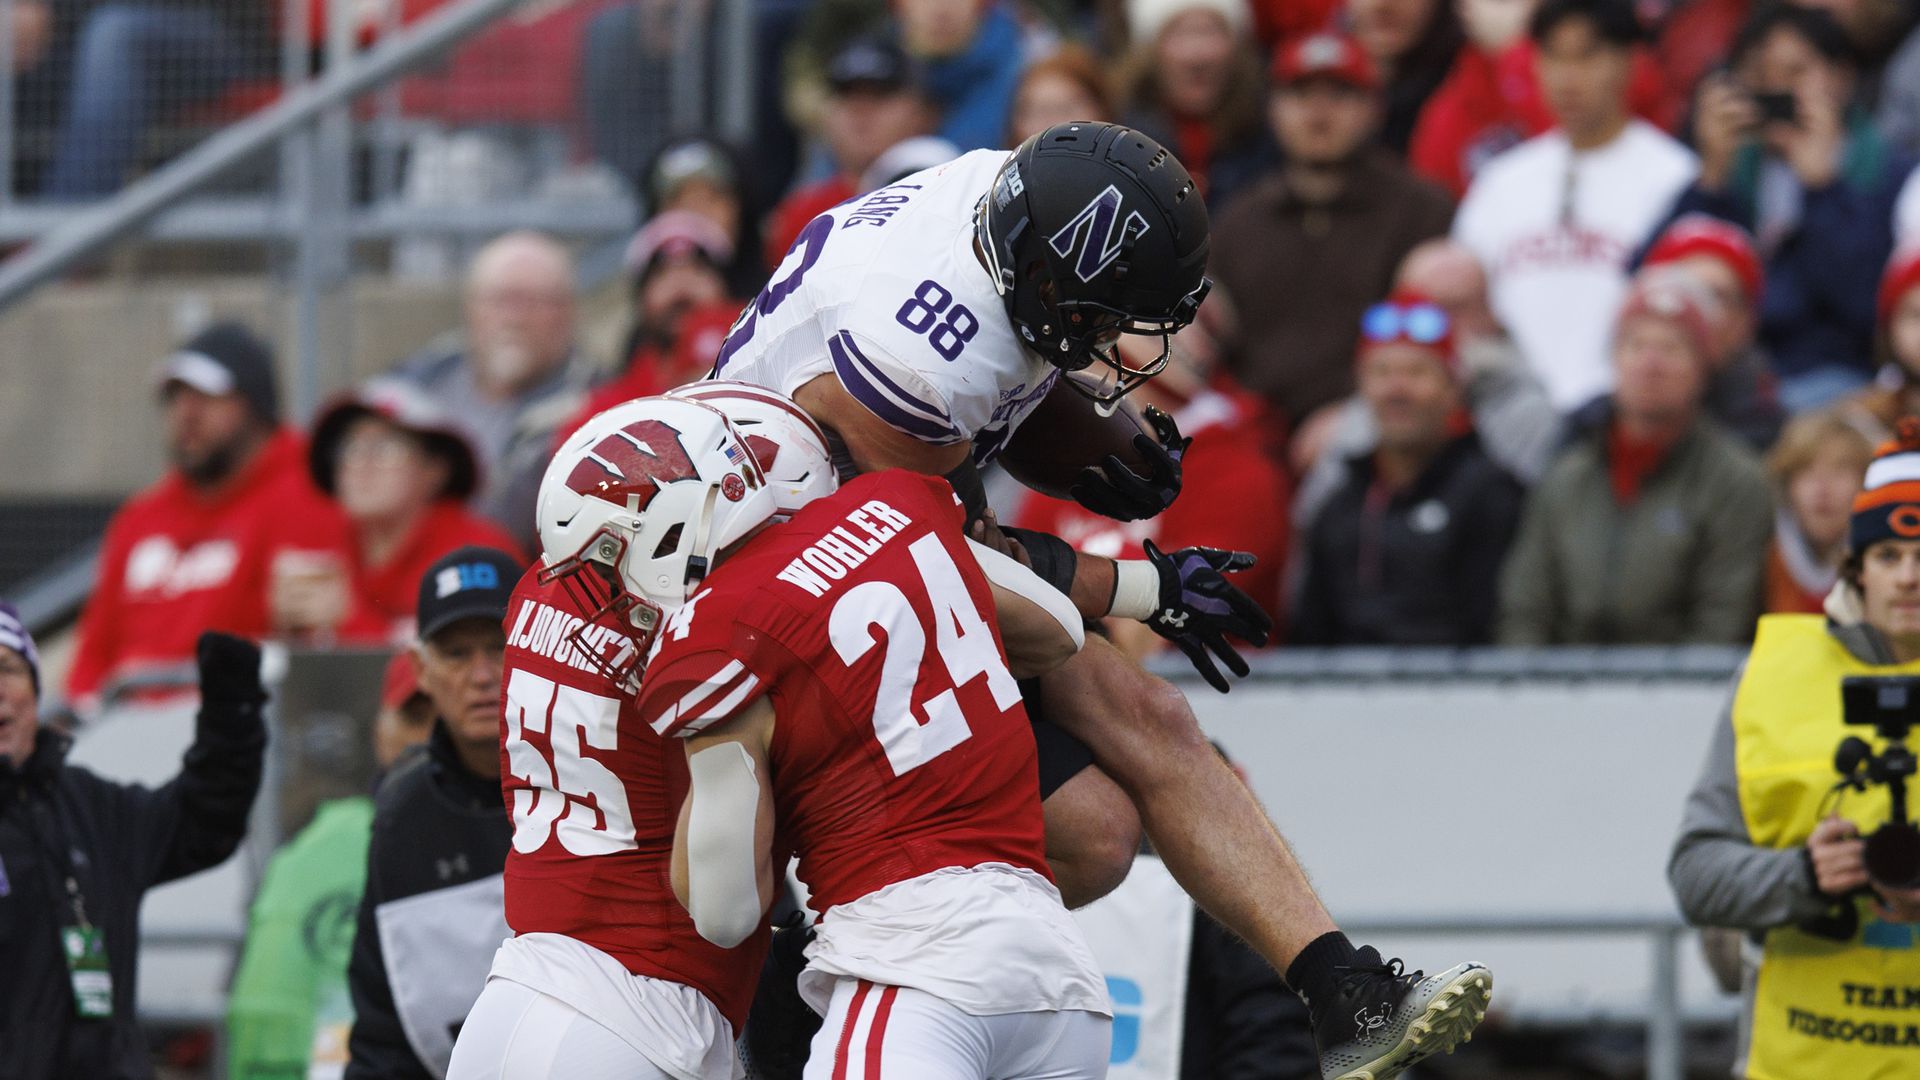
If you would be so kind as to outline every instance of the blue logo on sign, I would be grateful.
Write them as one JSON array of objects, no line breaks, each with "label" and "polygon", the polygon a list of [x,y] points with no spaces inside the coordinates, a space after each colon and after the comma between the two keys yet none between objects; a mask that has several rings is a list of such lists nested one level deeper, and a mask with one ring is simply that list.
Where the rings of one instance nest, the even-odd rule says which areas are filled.
[{"label": "blue logo on sign", "polygon": [[[1141,1024],[1138,1010],[1143,1003],[1143,994],[1139,985],[1133,980],[1107,975],[1106,982],[1114,1010],[1110,1056],[1110,1065],[1118,1065],[1130,1061],[1138,1054]],[[1123,1007],[1132,1007],[1133,1012],[1122,1012]]]}]

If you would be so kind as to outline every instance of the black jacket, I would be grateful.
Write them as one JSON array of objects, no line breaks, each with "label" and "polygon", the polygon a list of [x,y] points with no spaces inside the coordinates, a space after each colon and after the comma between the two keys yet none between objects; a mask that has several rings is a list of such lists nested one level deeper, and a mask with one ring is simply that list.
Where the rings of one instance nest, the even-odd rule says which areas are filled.
[{"label": "black jacket", "polygon": [[[136,1021],[135,991],[139,908],[146,889],[221,864],[240,844],[260,781],[265,738],[259,703],[208,703],[201,708],[195,737],[178,776],[158,789],[112,782],[64,761],[70,741],[55,729],[41,728],[34,753],[19,770],[0,762],[0,996],[0,1080],[85,1077],[91,1080],[122,1080],[153,1075],[146,1041]],[[64,882],[68,867],[78,887],[86,919],[104,933],[113,988],[113,1016],[101,1019],[78,1019],[60,934],[72,908]]]},{"label": "black jacket", "polygon": [[[477,776],[461,763],[444,724],[436,722],[425,753],[397,766],[383,781],[376,795],[367,877],[347,976],[356,1019],[350,1036],[347,1080],[431,1077],[408,1039],[396,1003],[379,932],[379,907],[392,901],[455,888],[502,874],[512,833],[498,778]],[[497,910],[456,915],[477,921],[500,917]],[[476,984],[465,999],[469,1004],[479,988]]]},{"label": "black jacket", "polygon": [[1489,458],[1471,432],[1449,443],[1421,475],[1404,490],[1387,495],[1374,492],[1374,467],[1371,455],[1350,460],[1346,480],[1324,506],[1307,531],[1303,581],[1290,630],[1290,640],[1301,645],[1471,645],[1492,640],[1502,562],[1519,524],[1522,486]]}]

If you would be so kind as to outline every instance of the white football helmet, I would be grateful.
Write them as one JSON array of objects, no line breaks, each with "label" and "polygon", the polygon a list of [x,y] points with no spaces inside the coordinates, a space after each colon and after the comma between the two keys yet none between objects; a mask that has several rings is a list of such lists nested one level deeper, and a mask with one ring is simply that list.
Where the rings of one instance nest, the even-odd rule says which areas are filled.
[{"label": "white football helmet", "polygon": [[[560,580],[580,605],[585,624],[569,637],[577,650],[630,689],[637,688],[636,673],[664,617],[680,607],[698,587],[718,553],[769,520],[776,510],[775,497],[744,437],[719,410],[696,401],[651,397],[624,402],[591,418],[561,445],[542,478],[535,508],[546,581]],[[584,631],[597,624],[631,638],[635,646],[611,657]]]},{"label": "white football helmet", "polygon": [[698,401],[720,410],[745,438],[773,492],[779,521],[789,518],[810,502],[838,490],[838,477],[825,434],[815,421],[789,398],[765,387],[731,380],[707,380],[689,384],[668,392],[667,397]]}]

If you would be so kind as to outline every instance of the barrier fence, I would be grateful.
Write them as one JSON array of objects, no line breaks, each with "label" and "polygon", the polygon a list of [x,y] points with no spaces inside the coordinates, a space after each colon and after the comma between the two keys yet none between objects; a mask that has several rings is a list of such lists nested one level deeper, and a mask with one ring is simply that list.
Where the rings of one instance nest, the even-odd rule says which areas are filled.
[{"label": "barrier fence", "polygon": [[[1430,971],[1472,956],[1493,964],[1497,1006],[1510,1028],[1578,1029],[1597,1023],[1643,1027],[1649,1080],[1681,1078],[1689,1030],[1725,1030],[1737,1003],[1717,992],[1665,886],[1664,865],[1680,811],[1740,654],[1724,650],[1358,650],[1278,652],[1257,657],[1255,675],[1229,696],[1220,696],[1170,662],[1157,667],[1185,687],[1204,726],[1243,768],[1335,915],[1351,933]],[[220,1024],[226,983],[243,938],[245,905],[268,853],[299,824],[280,819],[310,801],[292,787],[356,784],[326,724],[366,731],[372,686],[347,691],[356,664],[377,678],[379,657],[304,654],[268,660],[276,689],[272,762],[245,854],[227,867],[155,891],[143,925],[143,1011],[156,1022]],[[119,708],[81,734],[77,757],[104,772],[154,781],[170,774],[191,735],[191,705],[168,709]]]}]

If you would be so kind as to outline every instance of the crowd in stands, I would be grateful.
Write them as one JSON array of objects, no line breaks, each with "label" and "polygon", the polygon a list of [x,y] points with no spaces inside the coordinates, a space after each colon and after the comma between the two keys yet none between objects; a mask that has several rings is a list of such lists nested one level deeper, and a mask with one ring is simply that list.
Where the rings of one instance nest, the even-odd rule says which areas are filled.
[{"label": "crowd in stands", "polygon": [[[1061,119],[1117,119],[1160,139],[1191,169],[1211,211],[1213,294],[1175,344],[1175,364],[1134,399],[1170,411],[1195,442],[1182,499],[1160,519],[1120,525],[1035,495],[999,513],[1105,554],[1200,543],[1255,551],[1262,562],[1243,582],[1282,620],[1284,645],[1662,644],[1743,642],[1764,610],[1819,611],[1843,554],[1848,504],[1875,446],[1920,405],[1920,76],[1920,15],[1840,0],[1138,0],[1109,4],[850,0],[807,7],[767,4],[767,23],[783,31],[780,129],[797,150],[733,146],[705,132],[663,134],[621,151],[646,214],[625,252],[631,324],[617,358],[584,353],[568,249],[533,232],[501,236],[470,261],[462,328],[331,406],[306,437],[282,424],[266,348],[239,326],[214,326],[164,362],[160,392],[173,468],[115,521],[68,689],[82,700],[146,665],[185,660],[200,626],[314,641],[401,641],[411,630],[410,579],[464,542],[529,554],[530,497],[554,440],[602,406],[701,377],[743,302],[778,276],[814,214],[965,152],[1006,145]],[[593,24],[657,17],[646,2],[609,8]]]}]

